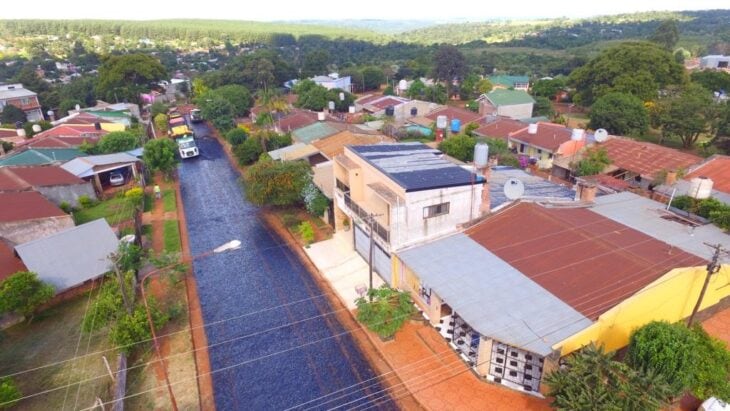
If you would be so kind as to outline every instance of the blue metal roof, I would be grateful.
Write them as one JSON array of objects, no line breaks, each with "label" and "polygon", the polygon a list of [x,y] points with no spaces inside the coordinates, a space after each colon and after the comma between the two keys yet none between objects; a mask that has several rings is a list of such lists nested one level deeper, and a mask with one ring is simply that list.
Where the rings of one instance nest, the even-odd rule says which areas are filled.
[{"label": "blue metal roof", "polygon": [[431,289],[474,329],[484,336],[545,356],[552,352],[552,346],[592,324],[590,320],[503,260],[466,235],[460,233],[398,253],[399,258],[410,268],[421,281],[421,285]]},{"label": "blue metal roof", "polygon": [[474,174],[443,158],[442,153],[421,143],[398,143],[396,144],[380,144],[365,146],[348,146],[352,151],[389,177],[408,192],[484,183],[483,177]]},{"label": "blue metal roof", "polygon": [[511,178],[515,178],[519,180],[524,184],[525,189],[522,199],[538,200],[540,199],[549,200],[561,199],[564,200],[573,200],[576,194],[575,190],[569,188],[546,180],[542,178],[513,167],[502,166],[498,166],[492,169],[489,182],[490,198],[490,208],[493,209],[511,201],[504,195],[504,187],[507,181]]}]

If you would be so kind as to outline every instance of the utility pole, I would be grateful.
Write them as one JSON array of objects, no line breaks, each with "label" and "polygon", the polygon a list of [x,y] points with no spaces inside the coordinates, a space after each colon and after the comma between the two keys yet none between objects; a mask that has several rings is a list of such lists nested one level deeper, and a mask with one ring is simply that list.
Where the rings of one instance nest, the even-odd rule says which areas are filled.
[{"label": "utility pole", "polygon": [[124,304],[128,314],[132,315],[133,309],[132,302],[127,294],[126,286],[124,276],[119,267],[119,263],[122,256],[118,253],[112,253],[110,256],[115,273],[119,282],[120,291],[123,299]]},{"label": "utility pole", "polygon": [[705,245],[709,246],[715,250],[711,262],[706,266],[707,273],[705,280],[696,304],[691,314],[688,319],[687,326],[691,327],[694,318],[700,307],[710,280],[711,276],[716,273],[720,270],[721,266],[719,262],[720,252],[727,252],[722,249],[722,245],[718,244],[714,245],[705,243]]}]

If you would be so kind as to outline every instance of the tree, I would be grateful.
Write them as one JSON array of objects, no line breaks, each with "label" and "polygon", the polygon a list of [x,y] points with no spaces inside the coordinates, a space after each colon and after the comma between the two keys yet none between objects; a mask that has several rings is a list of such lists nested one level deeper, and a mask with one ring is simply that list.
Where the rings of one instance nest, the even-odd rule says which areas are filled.
[{"label": "tree", "polygon": [[419,79],[415,79],[411,84],[406,92],[407,97],[414,99],[421,99],[425,97],[426,91],[426,87],[424,83]]},{"label": "tree", "polygon": [[264,155],[246,171],[244,178],[246,185],[246,195],[253,204],[260,205],[287,206],[296,204],[302,200],[300,194],[305,186],[310,180],[311,169],[308,163],[303,161],[273,161],[268,155]]},{"label": "tree", "polygon": [[[614,90],[618,79],[622,78],[625,90],[628,77],[634,73],[649,73],[657,89],[648,94],[656,96],[659,90],[673,84],[681,84],[686,80],[683,66],[677,63],[669,52],[655,44],[647,42],[625,42],[605,50],[596,57],[570,74],[569,81],[576,89],[574,97],[575,102],[584,106],[591,106],[596,99]],[[643,89],[642,94],[647,93]]]},{"label": "tree", "polygon": [[476,142],[475,138],[465,135],[455,135],[444,140],[438,145],[439,150],[461,161],[467,162],[473,159],[474,150]]},{"label": "tree", "polygon": [[211,89],[207,86],[202,78],[195,78],[192,82],[192,87],[193,97],[197,97],[201,96],[210,90]]},{"label": "tree", "polygon": [[536,97],[535,100],[536,102],[533,109],[533,116],[536,117],[540,116],[551,117],[555,114],[552,105],[550,101],[547,97]]},{"label": "tree", "polygon": [[612,360],[612,353],[606,353],[592,344],[568,357],[566,365],[544,377],[544,381],[550,388],[549,396],[554,397],[552,405],[559,410],[574,410],[578,411],[601,410],[657,410],[664,406],[671,393],[666,383],[654,374],[645,374],[634,370],[625,364]]},{"label": "tree", "polygon": [[302,200],[308,212],[315,216],[322,216],[329,205],[329,200],[319,189],[314,183],[310,180],[304,187],[301,193]]},{"label": "tree", "polygon": [[22,394],[15,384],[13,380],[9,377],[0,378],[0,409],[10,408],[16,404],[22,397]]},{"label": "tree", "polygon": [[361,297],[356,300],[357,312],[357,319],[372,331],[376,333],[383,339],[390,338],[396,333],[415,311],[410,295],[407,291],[400,291],[384,285],[376,289],[368,289],[367,298]]},{"label": "tree", "polygon": [[709,132],[719,113],[708,90],[697,84],[690,84],[683,87],[670,89],[665,96],[660,99],[652,113],[652,124],[662,129],[662,140],[666,138],[678,138],[685,148],[691,148],[696,144],[701,134]]},{"label": "tree", "polygon": [[161,102],[154,102],[150,107],[150,115],[154,118],[155,118],[161,114],[163,114],[163,115],[167,113],[168,109],[167,105]]},{"label": "tree", "polygon": [[211,122],[214,127],[224,133],[234,127],[234,106],[226,99],[217,95],[213,95],[212,98],[200,102],[201,110],[201,114],[203,118]]},{"label": "tree", "polygon": [[143,160],[150,171],[159,171],[169,176],[176,167],[177,160],[176,156],[177,146],[175,142],[167,138],[159,138],[148,141],[145,145],[144,148]]},{"label": "tree", "polygon": [[676,20],[670,19],[662,22],[657,28],[650,38],[651,41],[658,44],[668,50],[673,50],[679,39],[679,32]]},{"label": "tree", "polygon": [[701,71],[695,71],[691,73],[690,77],[693,82],[700,84],[709,90],[714,92],[715,91],[725,90],[726,92],[730,92],[730,73],[722,71],[708,70],[703,70]]},{"label": "tree", "polygon": [[600,174],[611,162],[611,161],[605,148],[599,147],[587,150],[584,158],[580,160],[576,166],[576,175],[581,176],[586,176]]},{"label": "tree", "polygon": [[139,147],[140,141],[139,137],[128,131],[114,131],[116,132],[111,132],[103,136],[99,141],[96,147],[96,151],[100,154],[109,154],[129,151]]},{"label": "tree", "polygon": [[54,287],[45,283],[38,278],[36,273],[24,271],[19,271],[5,279],[0,285],[0,312],[13,312],[30,318],[37,308],[51,299],[55,293]]},{"label": "tree", "polygon": [[603,128],[616,135],[631,135],[636,136],[644,133],[648,130],[649,124],[649,115],[643,103],[638,97],[628,94],[613,92],[600,97],[594,104],[589,115],[590,119],[589,127],[594,129]]},{"label": "tree", "polygon": [[253,138],[248,138],[240,144],[234,147],[234,154],[237,158],[240,165],[248,165],[252,164],[257,161],[263,152],[262,146],[260,142]]},{"label": "tree", "polygon": [[83,102],[79,100],[75,99],[65,99],[59,102],[58,111],[59,116],[64,117],[68,115],[70,110],[75,110],[76,106],[83,107]]},{"label": "tree", "polygon": [[480,95],[485,94],[489,92],[493,89],[493,85],[492,84],[489,80],[485,78],[478,81],[475,86],[476,92]]},{"label": "tree", "polygon": [[392,85],[387,85],[385,89],[383,91],[383,95],[391,96],[395,95],[395,93]]},{"label": "tree", "polygon": [[531,92],[534,96],[539,97],[545,97],[551,100],[555,100],[556,95],[562,90],[564,90],[567,84],[565,79],[561,77],[559,77],[552,79],[541,79],[536,81],[531,88]]},{"label": "tree", "polygon": [[448,95],[446,87],[442,83],[437,83],[432,86],[426,88],[425,93],[425,100],[433,102],[440,104],[445,104],[448,99]]},{"label": "tree", "polygon": [[364,89],[363,91],[372,90],[378,90],[382,84],[386,82],[386,78],[385,74],[382,69],[374,66],[368,66],[362,70]]},{"label": "tree", "polygon": [[103,63],[99,68],[99,80],[97,86],[97,94],[109,101],[117,101],[122,100],[137,101],[140,93],[146,90],[149,84],[167,77],[166,69],[156,58],[146,54],[124,54],[122,55],[112,55],[104,59]]},{"label": "tree", "polygon": [[730,353],[722,343],[707,335],[701,327],[691,329],[680,323],[655,322],[642,326],[631,335],[626,359],[629,365],[644,372],[654,372],[664,378],[670,386],[675,397],[681,396],[687,389],[699,398],[707,398],[711,396],[726,398],[730,395]]},{"label": "tree", "polygon": [[154,122],[155,126],[159,131],[163,133],[167,131],[168,125],[168,116],[165,114],[161,113],[154,116]]},{"label": "tree", "polygon": [[250,92],[245,86],[234,84],[218,87],[212,91],[213,94],[221,97],[229,102],[233,108],[233,114],[238,117],[242,117],[247,115],[253,104],[253,100]]},{"label": "tree", "polygon": [[324,87],[315,83],[310,80],[303,80],[296,84],[293,90],[298,96],[295,106],[315,111],[321,111],[327,107],[330,95],[328,90]]},{"label": "tree", "polygon": [[451,96],[451,88],[454,81],[461,81],[466,73],[467,69],[466,60],[463,54],[453,45],[442,45],[436,52],[434,59],[434,77],[438,80],[444,81],[446,85],[447,96]]},{"label": "tree", "polygon": [[480,80],[477,75],[472,73],[472,74],[467,75],[461,83],[459,89],[460,98],[463,100],[469,100],[478,97],[480,93],[477,92],[476,87],[477,84]]},{"label": "tree", "polygon": [[[122,313],[116,322],[111,328],[109,334],[109,338],[111,343],[127,354],[141,341],[146,341],[150,340],[152,336],[145,308],[140,305],[133,310],[132,314]],[[161,328],[169,320],[169,316],[159,310],[154,297],[147,297],[148,303],[153,325],[157,329]]]},{"label": "tree", "polygon": [[225,136],[227,141],[235,148],[237,146],[245,142],[248,136],[245,130],[238,127],[236,127],[227,132]]},{"label": "tree", "polygon": [[14,124],[18,122],[25,123],[27,120],[26,114],[20,109],[11,104],[7,104],[3,109],[3,110],[0,114],[0,122],[4,124]]},{"label": "tree", "polygon": [[325,50],[315,50],[308,53],[304,56],[301,72],[302,78],[308,78],[320,75],[327,74],[327,66],[330,61],[330,54]]}]

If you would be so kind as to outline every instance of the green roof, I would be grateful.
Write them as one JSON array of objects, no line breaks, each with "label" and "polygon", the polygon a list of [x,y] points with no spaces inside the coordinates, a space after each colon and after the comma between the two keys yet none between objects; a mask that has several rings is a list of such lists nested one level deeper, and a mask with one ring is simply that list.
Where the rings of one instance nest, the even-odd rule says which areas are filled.
[{"label": "green roof", "polygon": [[12,153],[0,160],[0,166],[37,165],[49,164],[56,162],[65,162],[81,156],[87,155],[76,148],[35,148],[16,153]]},{"label": "green roof", "polygon": [[535,103],[535,100],[526,92],[519,90],[496,89],[486,94],[487,99],[496,107],[512,105]]},{"label": "green roof", "polygon": [[508,87],[515,87],[515,83],[529,83],[529,76],[521,76],[501,75],[489,76],[489,80],[493,85],[495,84],[502,85]]},{"label": "green roof", "polygon": [[131,113],[128,111],[92,111],[88,113],[102,117],[116,117],[118,118],[131,117]]},{"label": "green roof", "polygon": [[340,130],[324,122],[317,122],[293,131],[292,136],[294,140],[303,143],[308,144],[316,140],[330,136],[339,132]]}]

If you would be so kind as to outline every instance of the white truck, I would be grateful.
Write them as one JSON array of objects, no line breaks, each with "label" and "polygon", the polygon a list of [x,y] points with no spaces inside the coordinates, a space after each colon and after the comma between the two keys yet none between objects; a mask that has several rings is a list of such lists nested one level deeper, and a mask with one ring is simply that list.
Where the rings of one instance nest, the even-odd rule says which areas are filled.
[{"label": "white truck", "polygon": [[197,147],[193,135],[187,135],[177,139],[176,142],[177,142],[180,156],[183,159],[195,157],[199,155],[199,151]]}]

